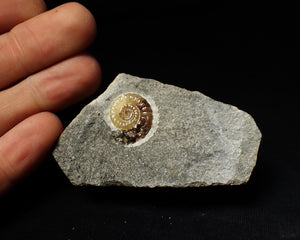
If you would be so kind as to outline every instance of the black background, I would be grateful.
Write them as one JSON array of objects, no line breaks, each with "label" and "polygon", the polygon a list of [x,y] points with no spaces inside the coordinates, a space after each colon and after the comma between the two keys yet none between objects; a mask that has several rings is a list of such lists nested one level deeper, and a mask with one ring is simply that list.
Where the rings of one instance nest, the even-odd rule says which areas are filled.
[{"label": "black background", "polygon": [[[263,135],[256,167],[248,184],[242,186],[177,189],[137,189],[118,187],[97,188],[93,187],[75,187],[71,185],[51,156],[31,175],[9,193],[0,199],[0,239],[133,239],[300,239],[300,200],[299,99],[297,82],[299,78],[299,18],[296,6],[286,2],[246,1],[248,3],[220,1],[177,1],[156,3],[151,1],[132,2],[128,1],[102,1],[85,0],[81,1],[94,15],[98,24],[98,36],[89,50],[99,61],[103,70],[103,85],[96,94],[84,102],[59,113],[65,125],[79,112],[82,107],[103,91],[119,72],[123,72],[142,77],[152,78],[192,90],[197,90],[217,100],[234,105],[251,114],[256,121]],[[47,0],[49,9],[67,1],[55,1]]]}]

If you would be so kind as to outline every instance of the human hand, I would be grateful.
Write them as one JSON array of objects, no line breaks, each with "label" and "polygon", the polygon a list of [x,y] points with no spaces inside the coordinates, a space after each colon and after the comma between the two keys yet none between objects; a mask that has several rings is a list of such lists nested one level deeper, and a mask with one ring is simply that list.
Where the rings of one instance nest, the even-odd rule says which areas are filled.
[{"label": "human hand", "polygon": [[94,58],[85,53],[81,53],[94,39],[96,32],[96,26],[94,18],[88,10],[78,3],[67,3],[44,13],[46,6],[42,0],[0,0],[0,33],[4,33],[0,37],[0,194],[6,191],[38,164],[48,152],[62,131],[62,125],[60,121],[52,112],[60,110],[85,98],[93,93],[99,86],[101,75],[100,67]]}]

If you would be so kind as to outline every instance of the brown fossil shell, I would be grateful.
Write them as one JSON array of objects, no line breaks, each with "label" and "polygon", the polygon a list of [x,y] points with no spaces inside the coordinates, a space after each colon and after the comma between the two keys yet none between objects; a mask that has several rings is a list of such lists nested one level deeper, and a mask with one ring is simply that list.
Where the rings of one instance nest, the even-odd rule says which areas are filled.
[{"label": "brown fossil shell", "polygon": [[126,144],[130,143],[134,143],[140,139],[145,137],[151,128],[152,124],[153,114],[150,104],[143,97],[138,94],[134,93],[127,93],[119,96],[113,101],[110,107],[110,117],[111,121],[116,128],[120,130],[115,139],[121,142]]}]

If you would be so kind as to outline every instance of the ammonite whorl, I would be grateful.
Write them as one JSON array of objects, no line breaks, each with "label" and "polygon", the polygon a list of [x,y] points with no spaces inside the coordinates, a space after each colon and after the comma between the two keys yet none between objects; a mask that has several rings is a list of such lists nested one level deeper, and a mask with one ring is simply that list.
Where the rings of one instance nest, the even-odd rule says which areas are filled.
[{"label": "ammonite whorl", "polygon": [[151,128],[153,119],[151,106],[146,99],[135,93],[127,93],[119,96],[115,99],[111,105],[110,110],[110,119],[114,126],[120,130],[120,134],[114,139],[126,144],[135,142],[140,139],[145,137]]}]

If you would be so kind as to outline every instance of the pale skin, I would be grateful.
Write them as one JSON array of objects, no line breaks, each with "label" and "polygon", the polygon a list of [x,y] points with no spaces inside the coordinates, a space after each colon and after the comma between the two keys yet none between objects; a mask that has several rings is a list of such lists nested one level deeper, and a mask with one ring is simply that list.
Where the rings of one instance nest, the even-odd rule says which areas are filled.
[{"label": "pale skin", "polygon": [[91,13],[84,7],[77,3],[68,3],[46,12],[45,3],[41,0],[0,0],[0,130],[0,195],[6,192],[40,163],[45,157],[63,130],[62,124],[55,113],[89,96],[98,89],[101,79],[101,68],[95,59],[83,51],[94,39],[96,32],[96,23]]}]

